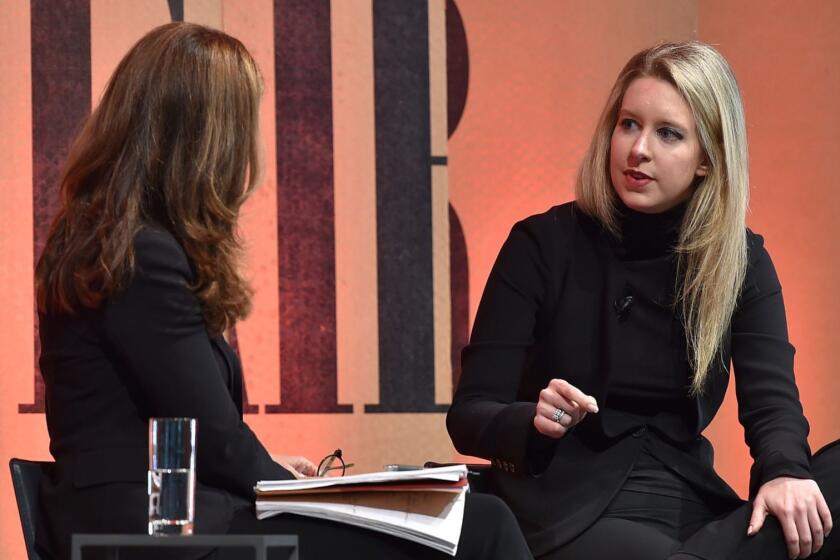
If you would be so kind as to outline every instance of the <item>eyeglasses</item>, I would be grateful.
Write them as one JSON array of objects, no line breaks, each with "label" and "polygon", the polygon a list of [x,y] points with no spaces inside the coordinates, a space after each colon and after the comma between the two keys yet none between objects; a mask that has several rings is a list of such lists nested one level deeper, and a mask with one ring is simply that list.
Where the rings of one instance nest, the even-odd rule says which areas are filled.
[{"label": "eyeglasses", "polygon": [[[336,449],[335,452],[323,458],[319,464],[317,471],[317,476],[322,477],[327,475],[331,472],[335,472],[335,476],[344,476],[347,468],[353,467],[355,464],[345,462],[343,458],[341,449]],[[337,461],[341,464],[335,465],[336,461]]]}]

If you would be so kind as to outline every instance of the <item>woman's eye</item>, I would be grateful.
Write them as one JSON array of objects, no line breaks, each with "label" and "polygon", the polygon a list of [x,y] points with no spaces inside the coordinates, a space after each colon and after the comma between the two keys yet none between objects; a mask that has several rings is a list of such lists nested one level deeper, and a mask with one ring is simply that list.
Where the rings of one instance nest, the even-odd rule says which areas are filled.
[{"label": "woman's eye", "polygon": [[619,125],[622,129],[626,130],[630,130],[635,127],[637,123],[632,119],[626,118],[621,120],[620,119]]},{"label": "woman's eye", "polygon": [[683,135],[674,129],[666,127],[660,129],[657,131],[661,138],[667,141],[677,141],[683,139]]}]

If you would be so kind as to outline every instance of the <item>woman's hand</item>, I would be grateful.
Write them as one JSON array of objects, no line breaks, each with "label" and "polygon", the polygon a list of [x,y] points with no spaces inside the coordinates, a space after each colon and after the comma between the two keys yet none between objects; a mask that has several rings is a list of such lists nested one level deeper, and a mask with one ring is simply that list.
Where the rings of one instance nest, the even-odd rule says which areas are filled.
[{"label": "woman's hand", "polygon": [[272,459],[281,466],[293,474],[298,479],[317,475],[317,466],[305,457],[299,456],[272,455]]},{"label": "woman's hand", "polygon": [[830,510],[815,480],[786,477],[779,477],[764,483],[759,490],[754,501],[752,515],[747,533],[750,537],[760,530],[768,513],[775,516],[782,527],[790,558],[804,558],[820,550],[824,539],[832,530],[832,520]]},{"label": "woman's hand", "polygon": [[597,413],[598,407],[595,398],[587,395],[563,379],[552,379],[546,388],[541,390],[534,419],[534,425],[538,432],[551,438],[561,438],[575,425],[582,421],[588,412]]}]

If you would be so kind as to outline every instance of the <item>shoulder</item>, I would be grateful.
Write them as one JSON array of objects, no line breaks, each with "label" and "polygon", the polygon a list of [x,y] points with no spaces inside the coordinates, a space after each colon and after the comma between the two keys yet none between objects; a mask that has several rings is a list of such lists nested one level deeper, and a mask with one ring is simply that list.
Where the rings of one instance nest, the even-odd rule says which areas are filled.
[{"label": "shoulder", "polygon": [[765,274],[770,270],[775,277],[775,270],[763,236],[754,232],[750,229],[746,227],[747,255],[747,273],[748,277],[756,274]]},{"label": "shoulder", "polygon": [[782,290],[775,267],[768,251],[765,245],[765,241],[763,236],[746,227],[747,255],[747,268],[741,294],[741,304],[762,297],[779,293]]},{"label": "shoulder", "polygon": [[554,206],[541,213],[535,214],[521,220],[514,225],[514,227],[522,227],[530,229],[540,233],[549,234],[557,232],[557,228],[564,229],[571,228],[576,226],[581,215],[580,211],[576,209],[574,201]]},{"label": "shoulder", "polygon": [[181,245],[176,239],[173,234],[157,225],[143,225],[134,238],[134,273],[141,276],[165,274],[169,274],[189,279],[193,276],[192,270],[186,253]]},{"label": "shoulder", "polygon": [[746,228],[746,236],[748,256],[748,262],[752,266],[755,262],[768,255],[764,243],[764,237],[749,228]]},{"label": "shoulder", "polygon": [[201,314],[201,307],[190,286],[194,277],[187,255],[177,239],[169,232],[162,228],[152,225],[144,225],[135,235],[133,243],[133,266],[129,277],[124,287],[114,294],[106,307],[106,318],[112,321],[129,321],[137,317],[155,317],[162,322],[164,317],[178,317],[178,321],[197,322]]},{"label": "shoulder", "polygon": [[582,222],[589,219],[577,209],[574,202],[569,202],[560,205],[554,206],[541,213],[532,215],[515,223],[511,231],[512,236],[518,232],[525,235],[538,245],[546,248],[565,244],[573,239]]},{"label": "shoulder", "polygon": [[510,237],[526,237],[531,245],[535,246],[540,253],[553,260],[564,258],[575,244],[587,239],[598,238],[602,228],[598,223],[579,209],[574,201],[554,206],[541,213],[530,216],[514,224]]},{"label": "shoulder", "polygon": [[499,271],[510,276],[531,273],[526,271],[537,271],[539,277],[546,281],[550,277],[560,274],[571,253],[570,248],[578,237],[579,223],[583,215],[572,202],[552,207],[541,213],[532,215],[515,223],[500,251],[494,267]]}]

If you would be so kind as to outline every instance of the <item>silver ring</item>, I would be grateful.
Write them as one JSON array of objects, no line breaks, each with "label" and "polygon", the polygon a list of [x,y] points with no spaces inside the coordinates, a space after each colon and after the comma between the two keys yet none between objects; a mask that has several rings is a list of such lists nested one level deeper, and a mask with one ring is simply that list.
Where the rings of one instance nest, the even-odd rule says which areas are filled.
[{"label": "silver ring", "polygon": [[552,417],[553,421],[559,424],[564,415],[566,415],[566,411],[558,407],[555,410]]}]

